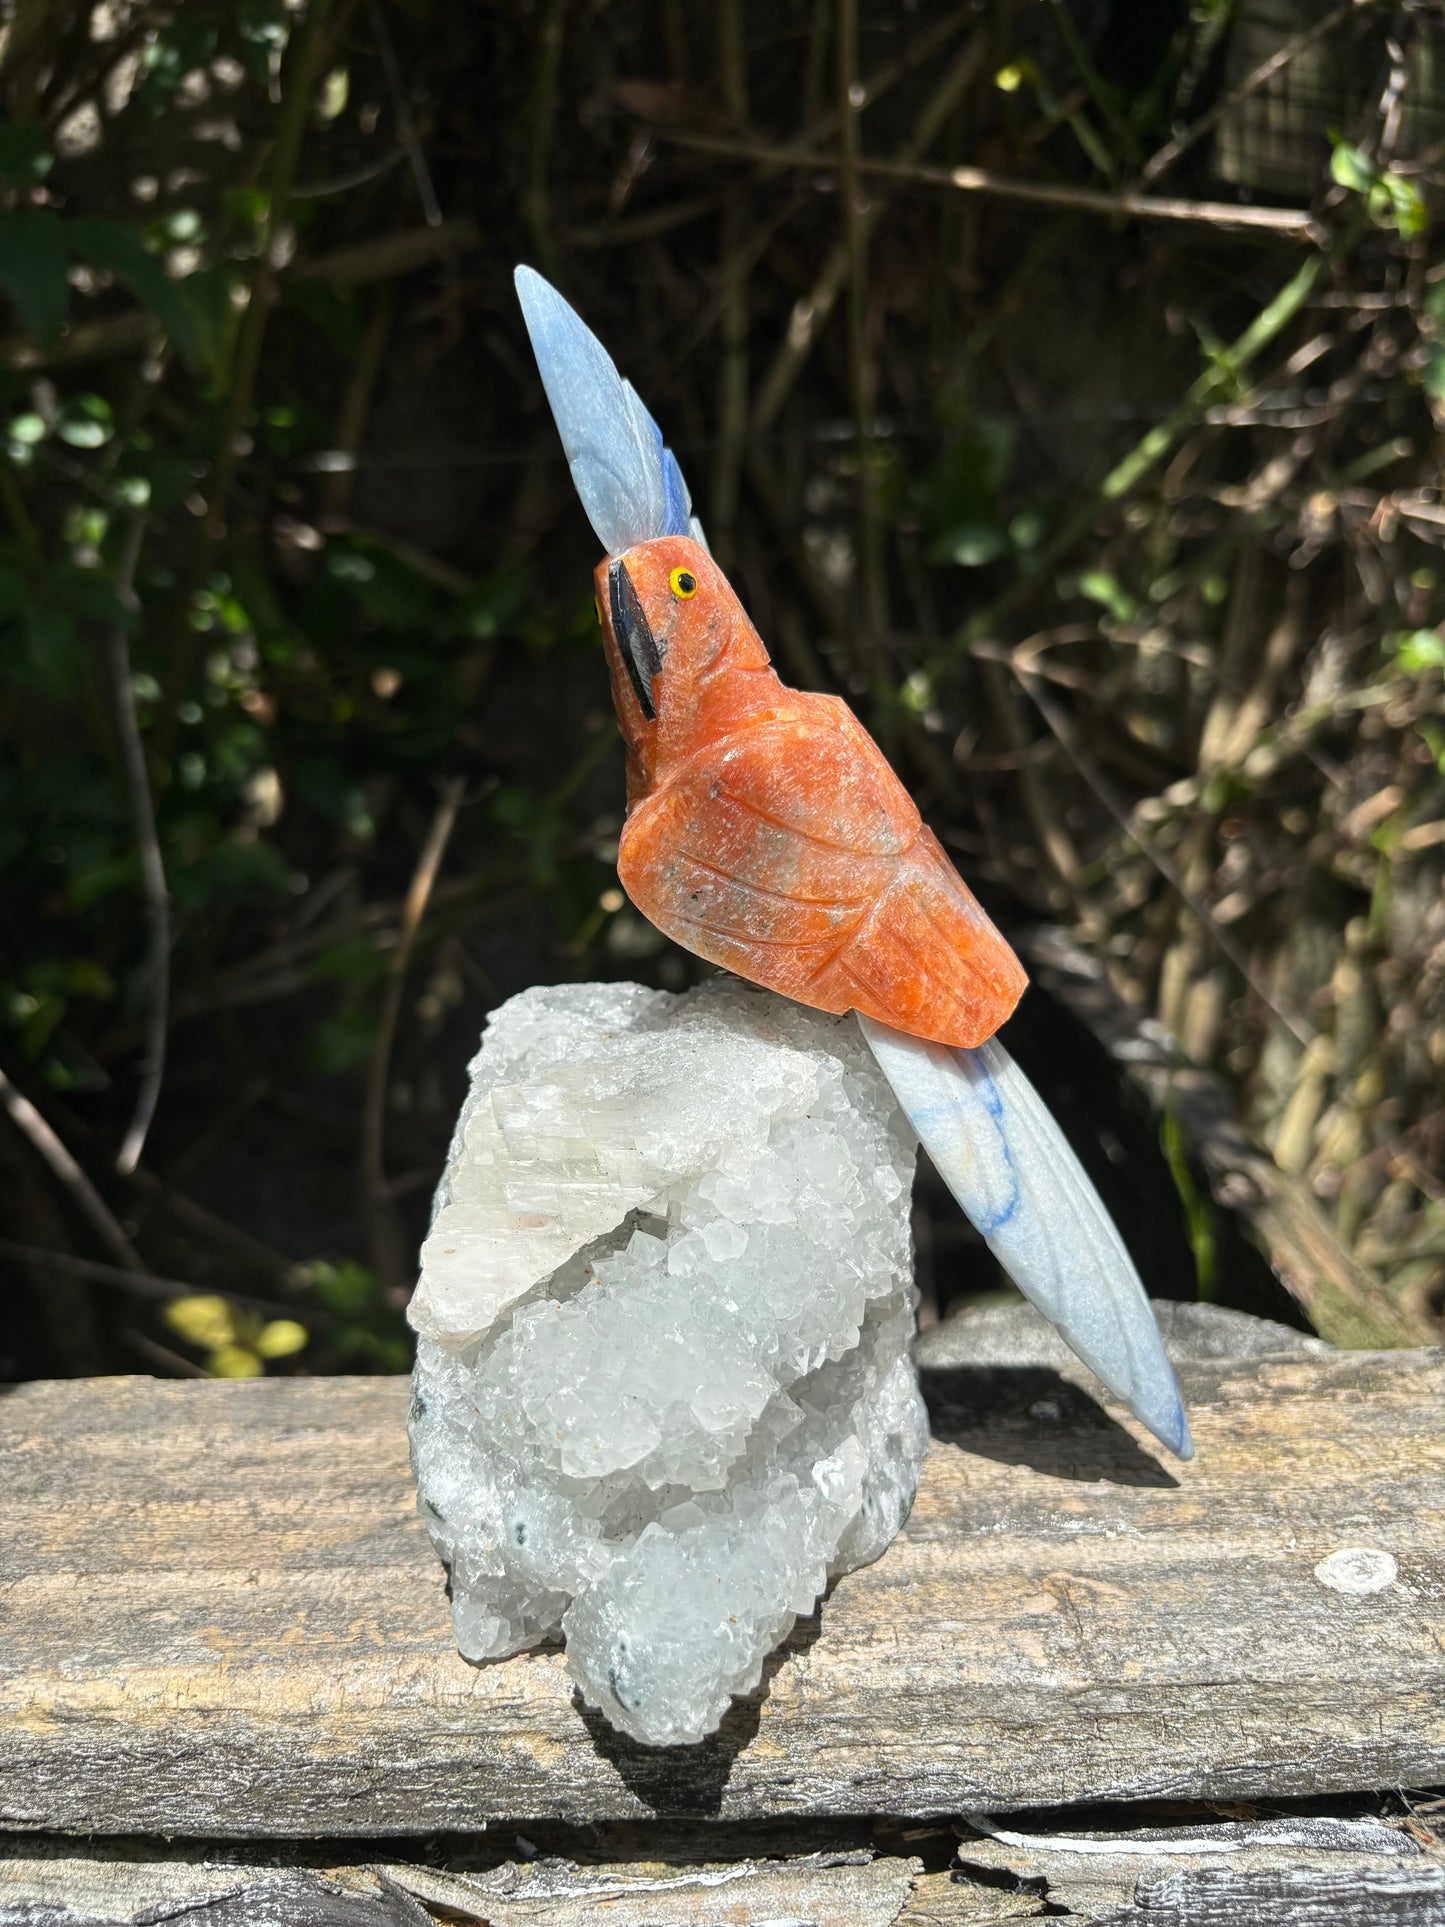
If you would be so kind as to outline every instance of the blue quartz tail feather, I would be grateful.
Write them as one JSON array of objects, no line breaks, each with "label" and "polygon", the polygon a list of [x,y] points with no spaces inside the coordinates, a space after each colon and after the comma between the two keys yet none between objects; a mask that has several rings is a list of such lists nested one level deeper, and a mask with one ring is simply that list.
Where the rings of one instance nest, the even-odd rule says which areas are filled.
[{"label": "blue quartz tail feather", "polygon": [[636,544],[667,535],[686,535],[706,545],[681,470],[658,426],[630,383],[624,380],[602,344],[559,293],[534,270],[520,265],[513,276],[527,329],[576,488],[591,525],[609,555],[617,555]]},{"label": "blue quartz tail feather", "polygon": [[906,1114],[949,1188],[1018,1287],[1053,1324],[1086,1365],[1169,1450],[1183,1460],[1193,1456],[1193,1446],[1178,1387],[1142,1284],[1113,1221],[1045,1104],[996,1038],[973,1050],[955,1050],[901,1034],[860,1015],[863,1033]]}]

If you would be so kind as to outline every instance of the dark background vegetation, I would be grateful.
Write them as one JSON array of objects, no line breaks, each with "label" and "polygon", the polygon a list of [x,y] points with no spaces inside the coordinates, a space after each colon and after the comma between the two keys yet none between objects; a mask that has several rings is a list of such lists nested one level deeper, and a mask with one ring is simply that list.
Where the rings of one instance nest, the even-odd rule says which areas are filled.
[{"label": "dark background vegetation", "polygon": [[[1231,1106],[1365,1281],[1333,1336],[1362,1342],[1437,1335],[1445,1254],[1445,792],[1439,415],[1445,404],[1445,258],[1430,224],[1445,156],[1445,27],[1440,7],[1294,0],[718,0],[7,0],[0,91],[0,1153],[0,1374],[402,1369],[410,1264],[485,1013],[530,982],[626,975],[677,988],[698,972],[623,904],[613,868],[623,781],[591,606],[595,545],[571,491],[510,288],[519,259],[551,275],[614,351],[677,447],[709,535],[789,681],[845,693],[867,719],[970,880],[1009,930],[1062,923],[1132,1005],[1228,1082]],[[1279,1309],[1199,1180],[1177,1120],[1130,1111],[1094,1041],[1035,992],[1009,1037],[1100,1162],[1154,1289]],[[926,1285],[938,1306],[997,1283],[980,1248],[930,1192],[922,1221]]]}]

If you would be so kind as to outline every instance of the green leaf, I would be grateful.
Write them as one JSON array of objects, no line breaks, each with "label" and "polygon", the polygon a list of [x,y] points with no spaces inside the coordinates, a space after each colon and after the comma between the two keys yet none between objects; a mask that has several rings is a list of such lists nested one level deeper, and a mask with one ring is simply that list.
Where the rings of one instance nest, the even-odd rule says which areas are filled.
[{"label": "green leaf", "polygon": [[1007,547],[1005,535],[1000,529],[986,525],[961,524],[940,537],[929,548],[929,559],[965,567],[981,567],[997,559]]},{"label": "green leaf", "polygon": [[1433,668],[1445,668],[1445,639],[1438,630],[1422,628],[1408,634],[1399,634],[1392,638],[1396,647],[1396,663],[1398,668],[1407,673],[1416,673]]},{"label": "green leaf", "polygon": [[40,122],[15,122],[0,125],[0,176],[19,186],[33,186],[45,178],[53,164],[47,129]]},{"label": "green leaf", "polygon": [[185,280],[183,302],[196,336],[198,364],[214,377],[220,378],[226,370],[236,317],[232,296],[242,277],[237,262],[225,260],[195,269]]},{"label": "green leaf", "polygon": [[375,1020],[358,1011],[344,1011],[320,1024],[313,1033],[307,1053],[311,1066],[324,1075],[337,1075],[371,1058],[376,1049],[377,1031]]},{"label": "green leaf", "polygon": [[1080,575],[1077,586],[1079,593],[1105,607],[1118,622],[1127,622],[1132,620],[1138,608],[1133,597],[1107,571],[1089,569]]},{"label": "green leaf", "polygon": [[956,552],[962,548],[976,555],[978,532],[986,531],[1003,545],[997,506],[999,491],[1007,474],[1012,452],[1012,431],[1000,421],[985,419],[968,422],[958,437],[923,478],[919,499],[930,536],[933,559],[963,561],[965,566],[978,566]]},{"label": "green leaf", "polygon": [[23,326],[44,341],[55,340],[65,323],[69,302],[67,225],[49,209],[21,207],[0,212],[0,284],[12,300]]},{"label": "green leaf", "polygon": [[1392,222],[1401,238],[1409,239],[1423,233],[1429,224],[1429,216],[1424,202],[1414,182],[1394,172],[1386,172],[1371,190],[1369,198],[1370,209],[1375,218]]},{"label": "green leaf", "polygon": [[111,408],[103,398],[93,395],[83,395],[69,399],[63,409],[57,431],[61,440],[74,447],[88,449],[103,446],[114,434],[114,420]]},{"label": "green leaf", "polygon": [[26,610],[23,622],[30,663],[36,683],[51,696],[63,699],[76,697],[84,686],[89,662],[88,652],[81,644],[73,618],[66,612],[37,603]]},{"label": "green leaf", "polygon": [[1342,140],[1336,140],[1329,165],[1331,178],[1338,184],[1356,192],[1367,193],[1376,181],[1377,172],[1360,149]]},{"label": "green leaf", "polygon": [[47,580],[47,596],[55,605],[69,613],[85,617],[108,628],[135,629],[139,619],[135,610],[122,601],[110,580],[96,570],[83,568],[70,564],[61,564],[50,569]]},{"label": "green leaf", "polygon": [[306,1268],[306,1281],[330,1310],[354,1315],[365,1311],[380,1294],[378,1281],[369,1269],[352,1260],[344,1260],[339,1266],[319,1260]]},{"label": "green leaf", "polygon": [[22,614],[28,609],[31,599],[30,586],[25,575],[13,567],[0,565],[0,619]]},{"label": "green leaf", "polygon": [[1184,1214],[1187,1234],[1195,1260],[1198,1298],[1205,1303],[1212,1302],[1216,1295],[1216,1241],[1212,1206],[1201,1194],[1189,1165],[1184,1135],[1173,1103],[1171,1089],[1161,1125],[1161,1144]]},{"label": "green leaf", "polygon": [[135,89],[137,99],[157,118],[166,112],[182,81],[212,56],[218,43],[217,30],[211,23],[182,14],[151,34],[142,52],[139,77]]},{"label": "green leaf", "polygon": [[239,225],[258,228],[269,210],[271,197],[264,188],[253,185],[226,189],[222,197],[223,207],[228,217]]},{"label": "green leaf", "polygon": [[167,874],[178,910],[186,915],[263,892],[281,892],[289,889],[292,872],[278,850],[271,843],[250,840],[243,832],[226,833],[214,813],[200,803],[187,799],[171,810],[162,825]]},{"label": "green leaf", "polygon": [[316,981],[331,981],[364,988],[371,986],[383,978],[390,967],[389,957],[370,936],[341,941],[320,952],[308,967],[307,976]]},{"label": "green leaf", "polygon": [[104,858],[90,862],[72,871],[67,888],[68,901],[77,911],[83,911],[123,890],[137,885],[140,880],[139,857],[133,851],[120,856]]},{"label": "green leaf", "polygon": [[337,289],[319,280],[288,278],[282,284],[285,305],[316,327],[335,354],[348,357],[356,353],[360,343],[363,324],[359,304],[349,292]]},{"label": "green leaf", "polygon": [[355,836],[368,840],[374,833],[374,826],[367,810],[364,794],[339,762],[330,757],[311,757],[300,765],[295,774],[295,793],[306,805]]},{"label": "green leaf", "polygon": [[21,1046],[27,1059],[33,1062],[42,1052],[67,1010],[67,1000],[53,992],[42,992],[27,999],[21,1026]]},{"label": "green leaf", "polygon": [[232,1342],[235,1336],[231,1305],[218,1295],[199,1294],[170,1300],[162,1312],[163,1320],[175,1334],[198,1349],[213,1350]]},{"label": "green leaf", "polygon": [[309,1334],[306,1328],[297,1321],[289,1319],[276,1319],[264,1325],[256,1341],[255,1350],[264,1359],[275,1359],[292,1355],[301,1350],[309,1343]]},{"label": "green leaf", "polygon": [[220,1347],[211,1354],[208,1364],[210,1375],[220,1378],[249,1378],[263,1376],[265,1367],[258,1355],[248,1347],[237,1344],[227,1344]]},{"label": "green leaf", "polygon": [[200,337],[193,317],[178,285],[168,277],[159,259],[148,251],[138,230],[117,221],[87,217],[69,223],[70,244],[76,256],[96,267],[106,269],[120,279],[164,327],[189,364],[199,366],[202,360]]},{"label": "green leaf", "polygon": [[284,0],[237,0],[235,11],[236,26],[243,40],[265,52],[278,51],[286,45],[289,32],[289,22]]}]

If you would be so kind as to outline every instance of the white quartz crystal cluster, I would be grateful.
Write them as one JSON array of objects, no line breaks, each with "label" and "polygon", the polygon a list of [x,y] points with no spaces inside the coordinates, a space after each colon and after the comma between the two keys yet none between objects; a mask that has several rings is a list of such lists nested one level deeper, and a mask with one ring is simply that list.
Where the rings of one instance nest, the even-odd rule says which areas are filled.
[{"label": "white quartz crystal cluster", "polygon": [[676,996],[631,985],[574,985],[524,992],[495,1011],[472,1069],[410,1315],[419,1337],[411,1434],[422,1516],[450,1572],[455,1638],[468,1659],[496,1658],[562,1633],[569,1667],[588,1702],[624,1731],[649,1744],[695,1743],[716,1727],[732,1695],[756,1687],[767,1655],[835,1575],[878,1557],[908,1514],[928,1433],[914,1373],[909,1203],[916,1144],[852,1019],[828,1017],[728,979]]}]

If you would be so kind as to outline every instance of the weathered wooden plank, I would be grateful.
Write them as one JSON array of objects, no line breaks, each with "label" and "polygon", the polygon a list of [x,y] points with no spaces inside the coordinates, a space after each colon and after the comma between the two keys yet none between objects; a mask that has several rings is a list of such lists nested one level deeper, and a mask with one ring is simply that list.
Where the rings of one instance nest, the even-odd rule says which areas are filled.
[{"label": "weathered wooden plank", "polygon": [[1293,1927],[1445,1927],[1445,1873],[1439,1867],[1333,1871],[1292,1867],[1248,1873],[1220,1867],[1176,1872],[1137,1890],[1134,1902],[1123,1910],[1096,1918],[1091,1927],[1257,1927],[1260,1922],[1279,1921]]},{"label": "weathered wooden plank", "polygon": [[0,1861],[0,1927],[156,1927],[162,1921],[179,1920],[187,1927],[436,1927],[438,1917],[393,1880],[368,1879],[365,1886],[311,1869],[220,1864],[124,1863],[78,1855],[42,1861]]},{"label": "weathered wooden plank", "polygon": [[985,1927],[1044,1916],[1102,1927],[1252,1927],[1266,1919],[1350,1927],[1437,1927],[1445,1918],[1445,1853],[1424,1851],[1407,1835],[1375,1822],[1311,1819],[1075,1837],[1001,1833],[983,1843],[964,1839],[955,1870],[925,1874],[918,1858],[860,1848],[718,1857],[719,1841],[704,1824],[687,1839],[639,1836],[631,1860],[547,1857],[462,1865],[366,1860],[334,1864],[315,1848],[295,1849],[309,1864],[239,1858],[210,1848],[103,1847],[56,1843],[38,1851],[14,1836],[0,1851],[0,1927],[147,1927],[182,1916],[189,1927],[535,1927],[780,1927]]},{"label": "weathered wooden plank", "polygon": [[[1044,1368],[932,1374],[936,1443],[906,1532],[875,1568],[848,1577],[769,1669],[764,1690],[703,1747],[655,1752],[624,1741],[580,1707],[556,1650],[474,1670],[451,1647],[442,1574],[414,1517],[404,1441],[405,1381],[365,1379],[171,1383],[135,1379],[24,1386],[0,1398],[0,1823],[11,1828],[243,1837],[367,1835],[479,1828],[492,1821],[650,1815],[928,1814],[1119,1798],[1283,1795],[1445,1781],[1445,1356],[1425,1352],[1253,1359],[1185,1370],[1199,1457],[1175,1476],[1084,1392]],[[1352,1593],[1315,1575],[1330,1554],[1361,1547],[1393,1559],[1395,1577],[1378,1592]]]},{"label": "weathered wooden plank", "polygon": [[193,1861],[104,1860],[93,1855],[0,1859],[0,1927],[138,1927],[180,1914],[188,1927],[434,1927],[437,1920],[487,1927],[625,1927],[644,1920],[651,1927],[780,1927],[893,1927],[904,1920],[920,1862],[854,1852],[720,1862],[577,1865],[566,1861],[510,1864],[480,1874],[452,1873],[410,1864],[299,1868]]},{"label": "weathered wooden plank", "polygon": [[1019,1914],[1009,1895],[921,1876],[919,1860],[854,1851],[721,1861],[587,1863],[543,1859],[529,1865],[512,1862],[481,1872],[450,1872],[411,1863],[301,1867],[268,1866],[208,1858],[106,1858],[91,1851],[37,1858],[0,1855],[0,1927],[153,1927],[161,1920],[183,1918],[186,1927],[437,1927],[627,1927],[834,1927],[984,1927]]},{"label": "weathered wooden plank", "polygon": [[[1445,1852],[1423,1848],[1408,1832],[1377,1820],[1315,1816],[1256,1821],[1144,1827],[1111,1834],[1005,1829],[978,1815],[972,1823],[984,1836],[961,1838],[955,1879],[968,1883],[1009,1880],[1017,1891],[1032,1892],[1060,1917],[1150,1927],[1159,1908],[1165,1921],[1200,1919],[1234,1923],[1315,1918],[1308,1909],[1325,1903],[1339,1911],[1322,1917],[1347,1922],[1434,1920],[1445,1903]],[[1397,1911],[1407,1900],[1417,1913]]]}]

